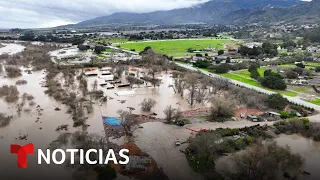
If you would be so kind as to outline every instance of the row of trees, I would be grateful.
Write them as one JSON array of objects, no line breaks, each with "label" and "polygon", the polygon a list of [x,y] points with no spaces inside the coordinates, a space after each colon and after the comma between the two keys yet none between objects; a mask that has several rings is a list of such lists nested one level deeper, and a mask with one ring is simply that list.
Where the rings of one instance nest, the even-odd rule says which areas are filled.
[{"label": "row of trees", "polygon": [[270,43],[271,42],[264,42],[261,47],[255,46],[251,48],[243,45],[241,45],[239,49],[239,53],[243,56],[253,56],[255,57],[261,55],[265,55],[273,57],[278,55],[278,49],[277,51],[278,45]]},{"label": "row of trees", "polygon": [[35,41],[48,42],[67,43],[72,43],[73,45],[77,45],[82,44],[85,40],[87,36],[85,34],[81,36],[76,35],[68,37],[62,36],[58,36],[50,33],[43,35],[37,35],[32,31],[25,31],[22,36],[19,37],[19,40],[26,41]]},{"label": "row of trees", "polygon": [[264,73],[264,77],[259,79],[259,83],[260,82],[262,86],[277,90],[284,90],[288,87],[287,86],[285,82],[283,77],[278,73],[272,72],[272,70],[266,70]]},{"label": "row of trees", "polygon": [[[250,77],[259,81],[260,82],[262,86],[267,87],[272,89],[281,90],[285,90],[287,87],[283,77],[278,73],[272,72],[272,70],[268,70],[264,71],[264,77],[261,77],[261,76],[258,70],[259,66],[258,64],[254,64],[250,66],[248,70],[250,73]],[[293,75],[291,74],[290,74],[288,75]]]}]

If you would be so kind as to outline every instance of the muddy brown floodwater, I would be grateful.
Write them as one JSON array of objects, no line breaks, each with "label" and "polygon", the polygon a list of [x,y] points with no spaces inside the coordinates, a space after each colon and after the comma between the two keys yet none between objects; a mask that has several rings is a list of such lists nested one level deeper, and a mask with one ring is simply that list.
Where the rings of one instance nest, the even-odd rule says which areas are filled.
[{"label": "muddy brown floodwater", "polygon": [[304,174],[303,179],[310,180],[319,180],[320,178],[320,169],[319,165],[320,159],[320,142],[313,141],[312,139],[305,138],[299,135],[287,135],[281,134],[276,140],[277,143],[284,146],[287,145],[291,148],[292,151],[296,153],[300,153],[305,159],[305,171],[309,172],[311,174],[309,175],[305,175]]},{"label": "muddy brown floodwater", "polygon": [[[3,74],[0,77],[0,86],[5,85],[15,85],[17,80],[26,80],[28,84],[17,86],[21,96],[24,93],[34,96],[35,106],[29,106],[27,102],[24,108],[28,108],[32,111],[28,112],[22,111],[20,117],[17,113],[16,104],[8,104],[0,97],[0,112],[14,117],[8,126],[0,128],[0,170],[1,180],[43,179],[50,180],[57,179],[61,180],[66,179],[71,179],[71,171],[60,165],[37,165],[37,159],[36,155],[29,155],[28,164],[28,169],[17,169],[16,155],[10,154],[10,144],[18,144],[23,145],[29,143],[33,143],[36,149],[47,149],[50,143],[56,139],[64,131],[60,132],[55,131],[58,126],[68,124],[70,133],[82,129],[73,127],[73,121],[71,115],[66,113],[67,111],[66,107],[44,93],[46,89],[40,85],[46,75],[44,71],[38,71],[31,74],[23,73],[22,77],[11,79],[5,78]],[[189,166],[184,154],[179,151],[185,149],[187,144],[177,147],[174,145],[174,141],[177,137],[184,141],[191,136],[191,131],[186,129],[186,127],[196,130],[207,128],[213,129],[221,127],[237,128],[259,124],[246,121],[238,121],[236,122],[214,123],[198,123],[190,124],[184,127],[180,127],[157,122],[153,122],[142,124],[143,128],[134,130],[134,139],[137,146],[143,151],[149,154],[157,163],[158,167],[163,169],[164,173],[171,179],[180,180],[180,179],[189,180],[202,179],[202,177],[193,171]],[[106,96],[113,97],[101,105],[95,101],[94,109],[94,113],[89,115],[87,122],[90,125],[87,130],[90,133],[96,133],[105,136],[101,115],[106,116],[117,116],[117,110],[127,110],[127,107],[135,107],[134,114],[141,114],[139,103],[140,104],[144,98],[151,98],[157,101],[156,106],[151,110],[160,118],[164,117],[163,111],[169,104],[175,108],[179,108],[183,111],[190,109],[188,103],[178,95],[174,93],[173,89],[167,87],[174,82],[168,73],[161,73],[162,83],[159,88],[145,87],[135,88],[136,94],[132,96],[117,96],[114,92],[131,90],[128,88],[119,88],[108,90],[104,87],[99,86],[98,89],[103,90]],[[306,170],[311,173],[311,179],[317,175],[319,175],[316,164],[320,160],[319,149],[319,144],[300,137],[292,140],[291,136],[280,136],[277,141],[281,144],[289,144],[294,152],[301,152],[306,158]],[[93,82],[99,77],[87,77],[89,89],[91,91]],[[119,140],[113,140],[112,142],[123,144],[126,140],[125,136]],[[22,47],[11,45],[11,51],[23,50]],[[118,180],[129,179],[129,178],[118,175]],[[27,136],[26,140],[20,140],[19,136]],[[62,111],[55,111],[55,107],[59,107]],[[259,123],[260,124],[273,124],[269,122]],[[43,109],[40,113],[36,109]],[[194,109],[204,106],[200,105]]]},{"label": "muddy brown floodwater", "polygon": [[[185,99],[183,99],[178,95],[174,93],[173,89],[168,87],[168,86],[173,84],[173,81],[169,74],[163,73],[158,77],[162,79],[162,85],[158,88],[149,87],[145,87],[145,85],[141,85],[140,88],[134,88],[134,91],[136,91],[136,94],[132,96],[118,96],[114,93],[121,91],[125,91],[132,90],[128,87],[118,88],[108,90],[104,87],[99,87],[99,89],[104,91],[105,95],[114,99],[108,100],[107,104],[101,107],[102,113],[105,116],[117,116],[117,110],[121,109],[124,110],[128,110],[127,107],[132,107],[136,109],[131,113],[138,114],[144,114],[141,112],[139,104],[143,101],[144,98],[151,98],[157,101],[156,107],[152,108],[152,112],[156,113],[158,118],[164,118],[164,114],[163,112],[166,107],[170,105],[175,108],[179,108],[183,111],[190,109],[189,105]],[[89,89],[90,90],[94,81],[98,79],[97,77],[87,77]],[[122,105],[121,101],[126,101]],[[199,106],[193,107],[198,109]],[[124,80],[124,78],[121,79]]]},{"label": "muddy brown floodwater", "polygon": [[[28,113],[22,112],[20,117],[17,114],[16,104],[8,104],[3,101],[3,97],[0,101],[0,108],[2,113],[14,116],[10,123],[7,127],[0,128],[0,153],[1,151],[0,157],[1,161],[0,166],[1,179],[9,180],[10,179],[15,179],[19,180],[25,177],[39,179],[51,177],[53,179],[59,179],[70,178],[70,176],[62,166],[48,165],[37,165],[37,158],[34,154],[29,156],[28,169],[17,169],[16,155],[10,155],[10,144],[16,144],[23,145],[29,143],[33,143],[36,148],[46,149],[51,142],[60,134],[55,131],[58,125],[64,124],[68,124],[72,127],[72,118],[65,114],[65,110],[59,111],[60,112],[54,111],[55,106],[61,106],[56,102],[44,93],[45,89],[39,84],[43,79],[45,75],[41,72],[36,72],[30,75],[25,73],[20,78],[10,79],[1,77],[0,81],[0,85],[15,85],[16,80],[23,79],[28,81],[28,85],[18,86],[19,94],[27,93],[33,95],[35,99],[36,105],[30,108],[32,112]],[[40,117],[36,111],[36,106],[38,105],[45,110]],[[19,140],[18,136],[27,135],[27,140]],[[40,118],[38,122],[36,121]]]},{"label": "muddy brown floodwater", "polygon": [[[0,55],[5,53],[6,54],[10,54],[10,55],[18,53],[23,51],[25,47],[19,44],[11,43],[2,43],[2,45],[5,47],[1,47],[0,50]],[[1,44],[1,41],[0,43]]]},{"label": "muddy brown floodwater", "polygon": [[[17,115],[17,111],[16,104],[7,104],[2,97],[0,100],[0,112],[13,116],[13,118],[7,127],[0,128],[0,169],[1,179],[7,180],[12,179],[19,180],[27,177],[31,179],[71,179],[71,173],[64,166],[54,165],[37,165],[37,159],[36,155],[30,155],[28,161],[28,169],[17,169],[16,155],[10,154],[10,144],[18,144],[22,145],[30,143],[34,144],[36,149],[47,149],[52,141],[56,140],[59,134],[64,133],[55,131],[58,126],[65,124],[69,124],[69,132],[73,132],[80,129],[72,127],[73,123],[72,117],[67,112],[66,107],[44,93],[47,88],[41,87],[41,82],[44,82],[45,75],[45,71],[38,71],[31,74],[23,73],[22,77],[11,79],[5,78],[2,74],[0,78],[0,86],[5,85],[15,85],[17,80],[27,80],[27,85],[17,86],[21,96],[24,92],[34,96],[36,105],[31,107],[26,103],[25,108],[29,108],[30,112],[22,112],[20,116]],[[173,90],[167,87],[173,82],[169,74],[163,74],[163,83],[160,87],[153,90],[153,88],[140,88],[136,89],[137,94],[134,96],[124,96],[120,97],[113,94],[117,91],[129,90],[126,88],[108,90],[102,87],[97,88],[104,91],[106,95],[115,98],[100,106],[98,102],[94,105],[94,113],[90,114],[87,123],[91,126],[86,130],[89,132],[104,135],[104,132],[101,114],[105,116],[117,116],[117,110],[122,109],[127,109],[127,107],[134,107],[136,110],[132,112],[140,114],[140,109],[139,105],[143,99],[149,97],[156,100],[157,104],[153,111],[158,114],[158,117],[163,117],[163,111],[167,105],[178,107],[182,110],[187,110],[189,107],[185,100],[181,99],[178,95],[174,94]],[[98,77],[88,77],[89,90],[91,85]],[[27,136],[27,140],[20,140],[19,136]],[[39,116],[37,109],[38,104],[42,110]],[[62,111],[55,111],[55,107],[59,107]],[[122,104],[119,100],[127,100]],[[124,179],[120,174],[118,179]]]},{"label": "muddy brown floodwater", "polygon": [[164,173],[171,179],[178,180],[197,180],[203,179],[200,175],[194,172],[190,167],[184,154],[179,151],[187,148],[187,144],[183,144],[182,146],[178,147],[175,146],[175,139],[178,138],[184,143],[191,135],[192,137],[191,131],[186,128],[192,129],[198,131],[202,129],[211,129],[213,130],[217,128],[242,128],[246,126],[252,126],[258,124],[262,125],[267,124],[269,125],[273,122],[266,122],[256,123],[248,121],[238,121],[236,122],[230,121],[223,123],[217,123],[205,122],[199,123],[189,124],[183,127],[173,125],[169,125],[159,122],[151,122],[143,124],[143,128],[135,130],[134,134],[135,138],[135,143],[145,152],[151,155],[156,161],[159,167],[163,169]]}]

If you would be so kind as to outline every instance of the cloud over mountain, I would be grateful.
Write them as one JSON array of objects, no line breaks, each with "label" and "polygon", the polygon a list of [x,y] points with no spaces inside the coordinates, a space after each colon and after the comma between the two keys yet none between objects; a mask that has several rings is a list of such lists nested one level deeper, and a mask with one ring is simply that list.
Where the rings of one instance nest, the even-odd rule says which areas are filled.
[{"label": "cloud over mountain", "polygon": [[169,10],[177,8],[191,7],[191,6],[206,2],[207,0],[134,0],[69,0],[56,0],[52,1],[42,0],[0,0],[0,28],[9,28],[18,27],[22,28],[37,27],[49,27],[72,23],[75,23],[100,16],[111,14],[117,12],[135,12],[139,13],[146,12],[150,12],[160,10]]}]

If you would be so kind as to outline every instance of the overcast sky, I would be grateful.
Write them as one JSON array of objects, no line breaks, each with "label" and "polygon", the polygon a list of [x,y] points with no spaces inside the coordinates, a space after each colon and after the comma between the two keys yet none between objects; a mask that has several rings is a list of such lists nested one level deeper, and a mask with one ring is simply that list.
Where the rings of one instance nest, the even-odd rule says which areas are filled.
[{"label": "overcast sky", "polygon": [[168,10],[176,8],[190,7],[191,6],[208,1],[209,0],[0,0],[0,28],[28,28],[51,27],[73,23],[76,23],[85,20],[91,19],[96,17],[110,14],[116,12],[149,12],[159,10]]}]

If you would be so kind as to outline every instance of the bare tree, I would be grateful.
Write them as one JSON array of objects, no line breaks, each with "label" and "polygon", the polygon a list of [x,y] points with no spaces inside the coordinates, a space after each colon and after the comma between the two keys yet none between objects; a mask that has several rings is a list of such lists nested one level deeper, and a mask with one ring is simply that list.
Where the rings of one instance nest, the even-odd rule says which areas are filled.
[{"label": "bare tree", "polygon": [[149,82],[155,87],[161,82],[160,80],[156,78],[156,74],[160,71],[159,67],[155,65],[153,65],[148,71],[148,75],[152,78],[149,78]]},{"label": "bare tree", "polygon": [[79,82],[79,88],[82,92],[82,95],[85,96],[86,96],[86,95],[88,92],[88,84],[86,79],[85,78],[81,78]]},{"label": "bare tree", "polygon": [[123,128],[127,136],[132,136],[131,127],[137,124],[137,122],[136,122],[134,117],[131,113],[131,112],[123,110],[118,110],[117,113],[119,116],[120,122],[121,120],[121,125]]},{"label": "bare tree", "polygon": [[123,66],[120,66],[116,67],[114,72],[117,77],[120,78],[121,78],[122,75],[125,70],[125,67]]},{"label": "bare tree", "polygon": [[171,123],[174,117],[176,111],[175,107],[174,109],[171,105],[169,107],[168,105],[164,111],[163,111],[166,117],[167,118],[165,118],[167,123]]},{"label": "bare tree", "polygon": [[181,78],[176,78],[175,80],[174,78],[174,83],[173,87],[175,92],[176,93],[180,94],[181,97],[183,97],[185,88],[186,88],[186,83],[185,79]]},{"label": "bare tree", "polygon": [[141,84],[144,84],[144,81],[131,76],[127,76],[127,78],[126,78],[129,83],[130,83],[130,87],[132,88],[132,86],[136,84],[137,85],[140,87]]},{"label": "bare tree", "polygon": [[196,97],[196,93],[199,86],[199,82],[198,75],[194,73],[190,73],[192,74],[187,74],[185,77],[186,85],[187,89],[189,92],[187,100],[191,107],[193,107]]},{"label": "bare tree", "polygon": [[[108,139],[99,135],[95,134],[90,134],[84,131],[78,131],[74,133],[66,133],[62,134],[54,141],[50,145],[50,149],[56,149],[68,144],[69,142],[72,146],[83,150],[85,153],[91,149],[101,149],[105,155],[107,154],[109,149],[109,145]],[[108,179],[113,179],[116,177],[115,172],[116,171],[109,166],[106,166],[96,165],[89,164],[85,162],[80,164],[80,154],[79,152],[75,154],[75,158],[73,158],[74,164],[68,163],[67,166],[73,169],[72,177],[77,180],[87,179],[91,171],[96,171],[99,177],[103,176],[107,170],[109,174]],[[98,161],[100,156],[96,153],[90,153],[89,158],[93,161]],[[72,161],[69,158],[68,161]],[[99,179],[105,179],[104,177]]]},{"label": "bare tree", "polygon": [[230,118],[234,115],[235,111],[234,107],[234,103],[232,100],[222,97],[220,97],[216,96],[212,98],[212,106],[210,109],[209,121],[223,121],[228,118]]},{"label": "bare tree", "polygon": [[95,80],[92,85],[92,91],[96,91],[98,87],[98,82],[99,81]]},{"label": "bare tree", "polygon": [[176,109],[176,110],[173,117],[176,123],[183,115],[183,113],[180,109]]},{"label": "bare tree", "polygon": [[201,86],[203,87],[198,88],[196,92],[196,96],[195,98],[197,103],[200,103],[198,104],[205,102],[203,101],[207,98],[208,92],[206,88],[207,87]]}]

